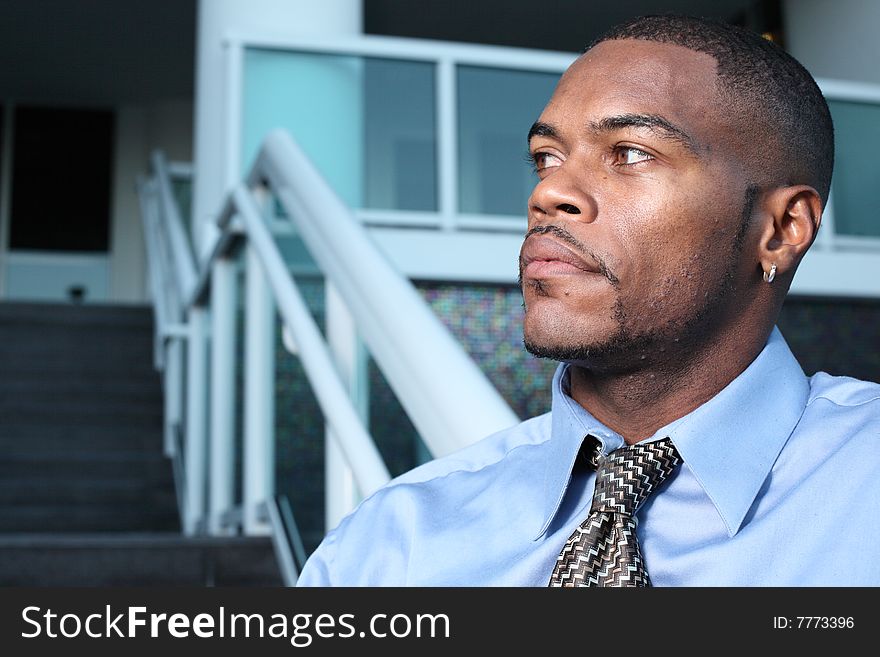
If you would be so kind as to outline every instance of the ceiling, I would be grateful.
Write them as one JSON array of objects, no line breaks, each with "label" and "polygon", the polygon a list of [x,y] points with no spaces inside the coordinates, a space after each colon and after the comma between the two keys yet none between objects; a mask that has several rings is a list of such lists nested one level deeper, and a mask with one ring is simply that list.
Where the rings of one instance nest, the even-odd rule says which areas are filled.
[{"label": "ceiling", "polygon": [[[161,100],[193,98],[197,0],[0,0],[0,100],[10,99],[16,102],[96,107]],[[758,28],[779,13],[779,0],[613,0],[439,0],[364,0],[364,26],[367,33],[540,48],[549,50],[578,51],[613,23],[643,13],[705,13]],[[287,0],[306,3],[320,0]]]},{"label": "ceiling", "polygon": [[524,47],[563,51],[580,52],[595,38],[617,23],[642,14],[674,13],[713,17],[743,25],[759,31],[778,28],[781,0],[457,0],[364,0],[364,26],[367,33]]},{"label": "ceiling", "polygon": [[193,92],[196,21],[196,0],[0,0],[0,98],[26,102],[73,105],[112,106],[122,103],[161,99],[192,98]]}]

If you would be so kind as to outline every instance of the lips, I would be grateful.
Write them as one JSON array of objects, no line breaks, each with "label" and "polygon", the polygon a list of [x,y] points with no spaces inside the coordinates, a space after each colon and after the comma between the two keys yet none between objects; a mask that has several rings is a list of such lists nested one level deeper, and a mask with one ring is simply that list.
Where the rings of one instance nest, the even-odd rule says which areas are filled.
[{"label": "lips", "polygon": [[595,274],[601,274],[598,265],[586,259],[562,243],[548,236],[535,234],[525,240],[520,257],[521,270],[523,278],[545,278],[551,276]]}]

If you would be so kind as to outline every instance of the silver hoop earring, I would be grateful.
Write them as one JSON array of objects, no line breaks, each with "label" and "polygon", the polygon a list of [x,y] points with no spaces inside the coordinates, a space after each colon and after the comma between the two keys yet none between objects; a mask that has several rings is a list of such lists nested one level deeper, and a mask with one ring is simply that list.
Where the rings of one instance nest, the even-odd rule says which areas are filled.
[{"label": "silver hoop earring", "polygon": [[768,283],[772,283],[774,281],[777,269],[776,263],[773,263],[768,273],[766,270],[763,275],[763,280]]}]

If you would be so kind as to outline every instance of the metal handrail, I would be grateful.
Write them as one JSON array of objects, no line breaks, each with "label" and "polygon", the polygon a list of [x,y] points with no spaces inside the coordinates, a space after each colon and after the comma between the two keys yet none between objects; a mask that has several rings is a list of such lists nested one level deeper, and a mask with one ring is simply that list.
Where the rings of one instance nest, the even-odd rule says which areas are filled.
[{"label": "metal handrail", "polygon": [[[154,363],[157,370],[163,370],[165,365],[165,352],[162,339],[170,322],[168,316],[169,312],[162,273],[158,267],[150,266],[148,272],[150,290],[153,300],[156,327],[154,345]],[[139,176],[136,183],[136,187],[144,229],[146,255],[148,263],[157,262],[160,257],[160,240],[157,214],[153,203],[154,195],[151,191],[152,183]]]},{"label": "metal handrail", "polygon": [[302,364],[327,423],[333,427],[361,490],[372,492],[389,481],[390,476],[373,439],[365,429],[337,373],[325,341],[309,311],[251,194],[244,185],[235,188],[220,217],[221,228],[228,228],[232,216],[239,216],[249,243],[256,251],[284,322],[299,346]]},{"label": "metal handrail", "polygon": [[[246,182],[231,191],[218,217],[219,236],[198,270],[172,193],[168,163],[159,151],[152,155],[154,177],[139,184],[157,323],[157,347],[165,351],[157,365],[165,365],[166,451],[178,467],[184,532],[230,533],[240,526],[245,533],[271,533],[288,583],[294,581],[305,552],[289,535],[283,510],[275,500],[271,392],[271,316],[273,303],[282,317],[287,345],[292,341],[328,427],[327,437],[337,446],[360,495],[367,495],[390,481],[390,474],[338,370],[333,353],[308,309],[273,236],[262,202],[273,192],[324,275],[329,289],[335,290],[375,360],[434,457],[446,454],[519,421],[500,395],[426,303],[410,281],[393,269],[347,206],[338,197],[291,138],[284,131],[268,135]],[[235,255],[246,248],[246,380],[242,502],[238,507],[232,498],[234,443],[229,409],[233,403],[234,363]],[[207,375],[208,330],[211,334],[211,379]],[[334,469],[336,485],[345,486],[344,473]],[[185,433],[183,445],[175,438],[178,431]],[[208,443],[207,416],[212,418]]]},{"label": "metal handrail", "polygon": [[172,472],[175,488],[177,508],[179,517],[182,518],[186,517],[186,499],[185,495],[186,487],[186,474],[185,467],[182,456],[184,452],[183,445],[183,433],[179,424],[175,424],[173,431],[174,450],[171,456]]},{"label": "metal handrail", "polygon": [[488,379],[424,301],[410,281],[397,272],[375,245],[367,232],[286,131],[277,130],[266,138],[248,179],[251,186],[267,181],[278,197],[321,270],[339,291],[372,355],[434,456],[446,455],[492,433],[517,423],[517,417]]},{"label": "metal handrail", "polygon": [[[178,441],[182,416],[182,400],[179,395],[183,385],[182,342],[186,335],[186,329],[183,323],[185,312],[180,289],[175,278],[175,268],[170,254],[169,233],[175,217],[163,216],[159,205],[157,176],[148,180],[140,176],[136,183],[144,230],[150,289],[155,313],[154,362],[156,369],[163,373],[164,401],[164,453],[175,460],[175,467],[179,466]],[[160,166],[164,164],[164,158],[160,155],[155,159]],[[179,498],[183,492],[177,487]],[[182,514],[183,505],[178,504]]]},{"label": "metal handrail", "polygon": [[288,497],[284,495],[277,495],[266,502],[266,512],[273,528],[272,537],[277,560],[280,568],[284,584],[288,586],[295,585],[307,557],[300,532],[296,523]]},{"label": "metal handrail", "polygon": [[174,269],[176,282],[181,302],[189,301],[197,282],[196,264],[195,259],[184,229],[179,209],[173,195],[169,166],[164,155],[161,151],[154,151],[151,158],[153,169],[155,173],[155,190],[162,211],[161,216],[165,219],[164,230],[167,237]]}]

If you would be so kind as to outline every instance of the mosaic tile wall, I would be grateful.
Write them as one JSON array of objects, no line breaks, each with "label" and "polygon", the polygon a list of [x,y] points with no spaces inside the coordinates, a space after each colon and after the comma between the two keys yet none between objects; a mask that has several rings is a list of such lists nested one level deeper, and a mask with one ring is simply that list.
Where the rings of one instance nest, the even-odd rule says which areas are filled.
[{"label": "mosaic tile wall", "polygon": [[[281,323],[279,319],[276,332],[276,402],[275,406],[276,466],[276,484],[278,492],[287,495],[307,550],[311,552],[320,540],[324,530],[324,420],[316,400],[309,386],[300,360],[286,351],[282,341]],[[296,278],[300,291],[322,331],[324,326],[324,280]]]},{"label": "mosaic tile wall", "polygon": [[[492,381],[520,418],[530,417],[549,411],[549,382],[556,364],[531,357],[522,346],[522,319],[521,296],[519,288],[469,285],[418,284],[418,288],[428,303]],[[370,362],[370,428],[393,475],[402,474],[427,458],[427,451],[378,368]]]},{"label": "mosaic tile wall", "polygon": [[[417,285],[423,296],[495,384],[520,418],[531,417],[549,410],[549,384],[556,363],[533,358],[522,347],[521,295],[517,287],[432,284]],[[308,550],[315,548],[323,533],[324,425],[297,358],[284,352],[278,330],[276,429],[277,478],[279,491],[288,493]],[[808,375],[819,370],[880,381],[880,303],[790,298],[783,310],[779,326]],[[373,361],[369,365],[370,407],[370,429],[393,476],[398,475],[425,460],[426,451],[415,430]],[[301,282],[302,291],[319,322],[323,325],[323,285],[318,281]]]},{"label": "mosaic tile wall", "polygon": [[784,305],[778,324],[780,329],[807,375],[820,371],[880,382],[880,302],[874,300],[870,301],[789,297]]},{"label": "mosaic tile wall", "polygon": [[547,412],[550,406],[549,383],[557,363],[536,358],[527,353],[522,344],[522,296],[519,287],[483,286],[458,285],[420,285],[421,291],[434,310],[488,376],[517,414],[523,419]]}]

